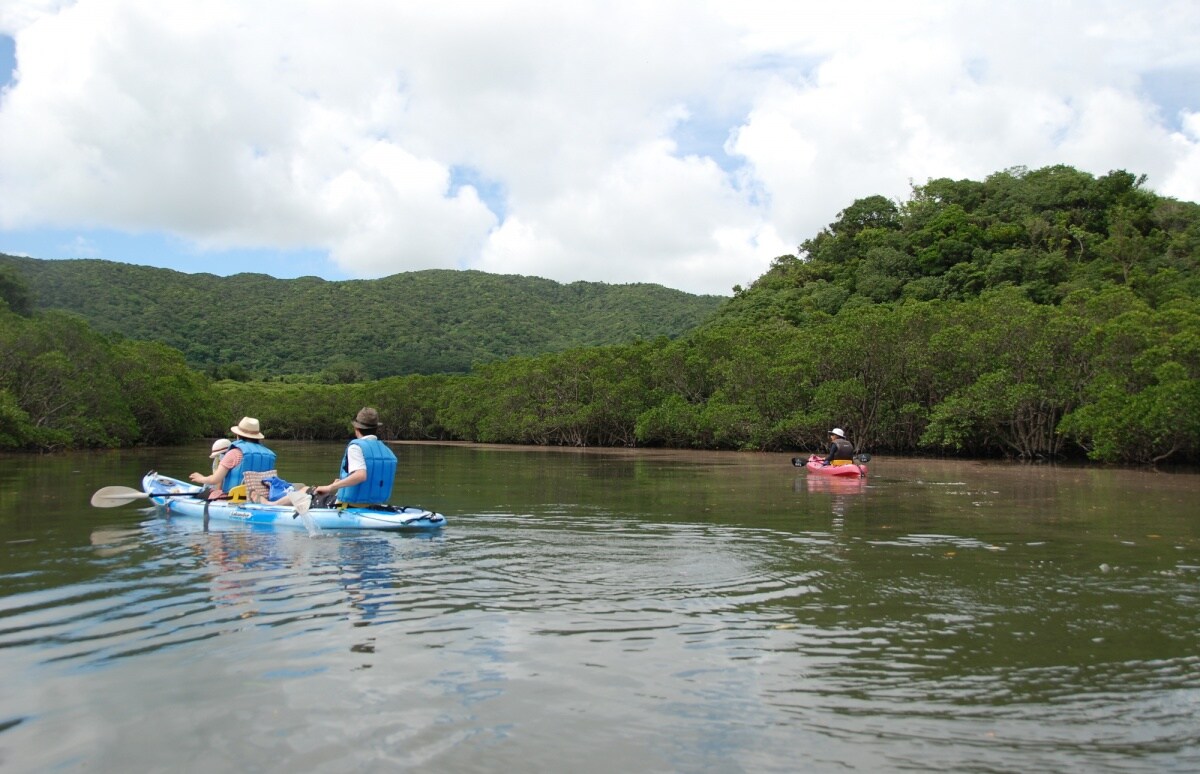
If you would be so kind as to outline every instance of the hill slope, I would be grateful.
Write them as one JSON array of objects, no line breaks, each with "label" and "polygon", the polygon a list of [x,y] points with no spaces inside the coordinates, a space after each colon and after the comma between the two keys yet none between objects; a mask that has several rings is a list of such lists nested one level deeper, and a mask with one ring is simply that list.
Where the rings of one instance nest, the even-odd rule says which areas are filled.
[{"label": "hill slope", "polygon": [[377,280],[328,281],[313,277],[278,279],[256,273],[222,277],[97,260],[42,260],[0,255],[0,266],[9,266],[27,282],[36,309],[64,309],[80,315],[99,331],[165,343],[183,352],[190,365],[220,375],[244,371],[260,375],[306,374],[334,370],[349,380],[402,374],[466,372],[474,364],[515,356],[679,335],[700,325],[727,299],[717,296],[697,296],[651,284],[557,283],[546,279],[468,271],[433,270],[404,273]]}]

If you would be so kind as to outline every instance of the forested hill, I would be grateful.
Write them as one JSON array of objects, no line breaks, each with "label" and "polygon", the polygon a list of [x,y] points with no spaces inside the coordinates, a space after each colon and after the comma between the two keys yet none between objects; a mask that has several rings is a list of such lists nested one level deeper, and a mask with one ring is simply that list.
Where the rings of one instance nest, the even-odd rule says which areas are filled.
[{"label": "forested hill", "polygon": [[27,283],[35,310],[62,309],[81,315],[97,330],[136,339],[162,342],[183,352],[189,364],[218,378],[323,373],[328,381],[356,381],[393,375],[467,372],[473,365],[511,357],[679,335],[697,327],[727,299],[717,296],[697,296],[651,284],[560,283],[540,278],[467,271],[433,270],[404,273],[377,280],[327,281],[314,277],[279,279],[256,273],[222,277],[97,260],[41,260],[0,255],[0,266],[12,267]]},{"label": "forested hill", "polygon": [[908,301],[967,302],[1000,287],[1010,287],[1037,304],[1056,306],[1077,291],[1091,293],[1122,286],[1155,308],[1173,299],[1200,297],[1200,205],[1161,197],[1143,188],[1144,179],[1121,170],[1099,177],[1062,165],[1033,170],[1018,168],[998,172],[981,181],[936,179],[914,188],[909,201],[898,204],[880,195],[859,199],[839,213],[838,219],[802,245],[798,256],[779,256],[770,270],[746,290],[736,289],[735,296],[712,321],[714,325],[760,324],[774,319],[801,324],[876,304],[898,305]]},{"label": "forested hill", "polygon": [[[698,298],[652,286],[573,285],[468,272],[422,272],[360,283],[194,275],[101,262],[0,259],[0,449],[57,449],[170,443],[223,433],[233,417],[256,416],[275,438],[343,438],[347,417],[364,404],[379,408],[392,438],[539,444],[822,450],[830,427],[845,428],[860,451],[1046,459],[1077,458],[1146,464],[1200,462],[1200,205],[1159,196],[1122,170],[1098,177],[1062,165],[1037,170],[1009,169],[981,181],[933,179],[900,203],[878,195],[852,202],[828,225],[732,299]],[[157,338],[185,352],[196,365],[242,366],[256,375],[314,372],[323,384],[208,379],[188,368],[178,351],[144,338]],[[30,314],[38,305],[79,311],[100,331],[122,331],[128,338],[98,334],[80,318],[58,311]],[[358,377],[404,374],[372,381]]]}]

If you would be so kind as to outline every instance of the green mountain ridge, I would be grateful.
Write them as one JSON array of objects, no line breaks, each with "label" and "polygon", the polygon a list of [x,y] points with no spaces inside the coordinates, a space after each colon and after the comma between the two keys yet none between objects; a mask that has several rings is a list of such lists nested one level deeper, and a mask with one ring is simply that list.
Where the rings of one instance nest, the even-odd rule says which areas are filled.
[{"label": "green mountain ridge", "polygon": [[701,325],[726,299],[719,296],[699,296],[653,284],[560,283],[541,278],[454,270],[415,271],[372,280],[328,281],[312,276],[284,280],[252,272],[223,277],[100,260],[49,260],[0,255],[0,267],[8,266],[26,282],[36,310],[60,309],[79,315],[100,332],[166,344],[181,351],[190,365],[218,377],[234,375],[279,376],[324,372],[343,382],[407,374],[466,373],[475,365],[512,357],[665,337],[674,338]]}]

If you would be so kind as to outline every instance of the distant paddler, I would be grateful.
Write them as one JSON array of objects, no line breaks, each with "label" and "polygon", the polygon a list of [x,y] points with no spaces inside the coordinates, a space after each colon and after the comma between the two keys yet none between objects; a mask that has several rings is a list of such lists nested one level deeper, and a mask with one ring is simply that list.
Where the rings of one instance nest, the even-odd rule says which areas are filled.
[{"label": "distant paddler", "polygon": [[854,463],[854,445],[845,437],[845,433],[841,428],[835,427],[829,432],[830,444],[826,456],[823,461],[823,465],[845,465]]}]

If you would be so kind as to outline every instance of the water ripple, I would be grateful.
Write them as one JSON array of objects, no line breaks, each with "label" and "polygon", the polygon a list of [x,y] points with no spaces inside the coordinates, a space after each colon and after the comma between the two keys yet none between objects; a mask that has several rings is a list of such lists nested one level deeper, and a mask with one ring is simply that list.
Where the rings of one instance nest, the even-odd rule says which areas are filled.
[{"label": "water ripple", "polygon": [[[1132,551],[1102,563],[1069,544],[950,534],[946,525],[906,532],[886,526],[809,528],[780,521],[767,527],[642,519],[608,512],[549,508],[535,513],[462,514],[444,536],[308,535],[300,531],[237,529],[210,532],[159,519],[100,533],[70,561],[29,572],[0,601],[0,648],[11,667],[9,691],[37,709],[0,713],[0,733],[34,747],[43,724],[25,718],[69,717],[81,700],[90,717],[105,717],[130,696],[140,703],[141,719],[179,742],[185,759],[236,769],[239,755],[264,757],[238,729],[250,722],[280,760],[303,754],[319,770],[414,766],[472,771],[481,765],[458,750],[487,751],[488,767],[552,768],[549,760],[515,760],[541,739],[581,739],[613,753],[582,764],[583,770],[781,770],[800,753],[811,767],[946,771],[1135,769],[1161,763],[1181,769],[1196,761],[1200,690],[1194,557],[1150,564]],[[66,676],[83,690],[80,700],[41,690]],[[180,707],[203,721],[194,737],[175,727]],[[64,750],[91,749],[84,733],[64,742]],[[102,753],[96,765],[130,763],[113,753]],[[47,572],[65,580],[40,589]],[[211,738],[238,740],[214,751]]]}]

